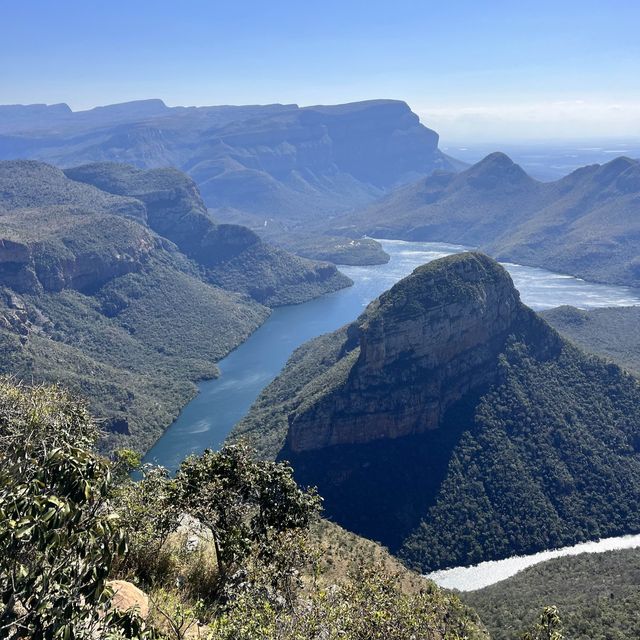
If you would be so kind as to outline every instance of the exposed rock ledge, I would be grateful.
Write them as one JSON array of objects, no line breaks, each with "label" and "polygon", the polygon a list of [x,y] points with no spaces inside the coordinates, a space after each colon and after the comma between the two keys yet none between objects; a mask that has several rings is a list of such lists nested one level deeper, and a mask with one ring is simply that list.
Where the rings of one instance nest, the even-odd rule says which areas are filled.
[{"label": "exposed rock ledge", "polygon": [[363,443],[385,438],[398,438],[438,428],[447,409],[469,392],[490,384],[496,376],[496,357],[516,325],[519,332],[535,330],[541,322],[534,313],[523,305],[508,273],[493,260],[480,253],[466,253],[439,260],[419,268],[370,305],[360,319],[349,328],[349,339],[345,349],[354,351],[354,364],[350,367],[335,365],[337,382],[332,390],[311,401],[291,417],[286,448],[295,453],[341,444]]}]

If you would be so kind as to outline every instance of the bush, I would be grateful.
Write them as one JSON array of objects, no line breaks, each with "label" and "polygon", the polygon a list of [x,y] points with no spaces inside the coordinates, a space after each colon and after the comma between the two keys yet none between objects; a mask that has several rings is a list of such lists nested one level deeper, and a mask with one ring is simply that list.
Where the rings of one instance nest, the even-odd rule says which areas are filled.
[{"label": "bush", "polygon": [[124,637],[141,637],[145,635],[143,622],[134,616],[123,616],[109,609],[111,593],[105,584],[115,558],[126,550],[126,540],[108,500],[111,478],[108,464],[86,448],[96,439],[97,432],[84,407],[59,389],[37,387],[29,390],[3,381],[0,386],[0,544],[3,552],[0,556],[0,636],[9,637],[87,639],[112,632]]}]

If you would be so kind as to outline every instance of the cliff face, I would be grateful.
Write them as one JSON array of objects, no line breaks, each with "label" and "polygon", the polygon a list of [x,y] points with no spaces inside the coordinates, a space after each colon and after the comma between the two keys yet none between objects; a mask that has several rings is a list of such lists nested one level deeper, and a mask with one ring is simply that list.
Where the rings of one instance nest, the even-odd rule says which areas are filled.
[{"label": "cliff face", "polygon": [[127,165],[111,163],[96,163],[65,170],[66,175],[74,180],[95,186],[109,193],[136,198],[146,207],[148,225],[153,231],[177,244],[180,251],[203,267],[210,282],[227,289],[247,294],[262,304],[273,306],[300,302],[349,285],[350,281],[338,271],[334,265],[304,259],[264,243],[254,232],[243,226],[231,224],[218,224],[208,212],[195,182],[183,173],[174,169],[157,169],[143,170]]},{"label": "cliff face", "polygon": [[0,282],[20,293],[35,293],[73,288],[82,291],[92,291],[111,279],[140,270],[154,252],[160,251],[162,240],[146,226],[147,212],[143,203],[133,198],[107,193],[95,187],[69,180],[61,170],[46,164],[28,161],[0,162]]},{"label": "cliff face", "polygon": [[491,383],[496,376],[496,359],[511,332],[535,331],[538,320],[532,312],[523,306],[507,272],[493,261],[480,254],[462,254],[420,268],[370,305],[358,322],[350,327],[346,349],[358,348],[357,358],[342,384],[334,391],[291,418],[287,444],[292,452],[302,452],[334,445],[365,443],[380,439],[393,439],[422,433],[439,427],[447,410],[464,396]]},{"label": "cliff face", "polygon": [[634,506],[640,498],[640,387],[636,379],[612,365],[581,353],[522,303],[507,273],[496,262],[480,254],[466,252],[422,266],[370,305],[356,324],[300,348],[245,421],[253,439],[262,435],[268,446],[285,441],[277,456],[290,461],[300,484],[318,487],[327,516],[353,531],[384,544],[424,571],[538,551],[589,539],[640,531],[640,516]]},{"label": "cliff face", "polygon": [[418,118],[404,102],[393,100],[372,100],[349,104],[300,108],[296,105],[239,106],[235,107],[169,108],[158,101],[144,101],[72,113],[59,113],[51,107],[4,107],[6,125],[0,128],[0,158],[27,157],[44,160],[65,167],[98,162],[126,162],[145,169],[172,166],[189,174],[195,180],[209,208],[221,208],[220,216],[228,209],[245,218],[240,220],[227,217],[225,221],[253,222],[252,216],[289,220],[313,220],[315,216],[343,211],[366,204],[388,188],[429,174],[436,169],[455,170],[458,165],[438,150],[438,135],[421,124]]},{"label": "cliff face", "polygon": [[143,233],[134,235],[126,243],[101,251],[96,251],[92,248],[86,247],[69,248],[61,253],[58,249],[57,242],[45,243],[14,242],[7,239],[0,239],[0,283],[20,293],[56,292],[68,288],[86,292],[91,292],[113,279],[140,270],[160,244],[156,238]]}]

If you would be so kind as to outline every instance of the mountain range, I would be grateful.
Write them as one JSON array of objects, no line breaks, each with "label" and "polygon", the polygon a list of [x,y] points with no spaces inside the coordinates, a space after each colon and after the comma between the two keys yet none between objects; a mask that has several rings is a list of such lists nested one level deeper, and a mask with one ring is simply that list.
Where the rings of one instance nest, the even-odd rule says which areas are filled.
[{"label": "mountain range", "polygon": [[640,530],[638,515],[640,468],[640,384],[617,366],[581,352],[523,304],[506,270],[482,253],[462,253],[424,265],[369,305],[357,322],[299,348],[281,374],[265,391],[233,435],[257,444],[263,456],[290,460],[300,483],[319,487],[327,516],[354,532],[384,543],[412,566],[425,571],[538,551],[605,536]]},{"label": "mountain range", "polygon": [[501,260],[542,267],[596,281],[638,286],[640,280],[640,162],[622,156],[606,164],[585,166],[554,182],[541,182],[532,178],[502,153],[494,153],[459,174],[440,172],[399,188],[363,210],[342,217],[331,226],[331,233],[345,233],[354,237],[367,234],[373,237],[458,243],[478,248]]},{"label": "mountain range", "polygon": [[24,158],[41,160],[63,167],[106,161],[131,164],[139,168],[177,167],[196,181],[206,204],[220,220],[250,225],[264,237],[314,257],[348,256],[347,261],[384,261],[384,254],[371,242],[346,246],[325,236],[317,247],[308,241],[304,222],[366,205],[399,184],[410,182],[437,169],[455,170],[463,165],[438,150],[438,134],[422,125],[404,101],[376,100],[342,105],[302,107],[291,105],[196,107],[168,107],[159,100],[147,100],[73,112],[65,105],[0,105],[0,159]]},{"label": "mountain range", "polygon": [[61,383],[91,400],[93,413],[106,420],[107,442],[124,441],[141,450],[147,449],[195,392],[195,380],[216,374],[215,362],[249,336],[267,317],[271,306],[301,302],[351,284],[333,265],[309,261],[267,245],[245,227],[218,224],[209,214],[192,179],[174,169],[141,170],[118,164],[88,165],[65,171],[37,161],[0,161],[0,335],[3,372],[25,379]]},{"label": "mountain range", "polygon": [[28,158],[44,161],[65,168],[89,163],[122,162],[141,169],[174,167],[188,174],[197,184],[206,206],[222,222],[246,225],[262,238],[303,256],[345,264],[376,264],[389,259],[372,237],[453,242],[477,248],[501,260],[544,267],[595,281],[636,286],[640,281],[640,215],[640,162],[622,157],[603,165],[588,165],[552,182],[537,181],[502,153],[494,153],[470,167],[438,150],[438,134],[424,126],[403,101],[373,100],[342,105],[301,107],[291,104],[197,107],[167,107],[161,100],[145,100],[74,112],[66,105],[0,105],[0,159]]}]

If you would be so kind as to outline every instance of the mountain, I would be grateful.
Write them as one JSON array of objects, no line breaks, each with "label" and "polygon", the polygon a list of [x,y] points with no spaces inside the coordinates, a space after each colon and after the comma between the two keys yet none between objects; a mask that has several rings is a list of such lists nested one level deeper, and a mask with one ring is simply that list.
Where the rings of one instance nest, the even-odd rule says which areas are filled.
[{"label": "mountain", "polygon": [[444,155],[438,148],[438,135],[421,124],[404,101],[378,100],[331,106],[266,105],[262,106],[168,107],[158,100],[146,100],[73,113],[66,105],[0,106],[0,159],[28,158],[48,162],[64,168],[94,162],[124,162],[145,169],[171,166],[185,172],[195,180],[207,205],[221,221],[246,224],[263,237],[313,257],[339,257],[351,262],[385,261],[384,252],[372,242],[349,245],[347,252],[341,239],[322,237],[316,249],[306,228],[309,222],[368,204],[392,188],[438,170],[455,170],[464,165]]},{"label": "mountain", "polygon": [[493,640],[511,640],[532,627],[543,607],[553,603],[559,610],[567,638],[578,640],[604,640],[615,638],[620,640],[640,637],[640,621],[638,615],[640,596],[637,587],[640,577],[640,549],[626,549],[601,553],[586,553],[553,559],[526,569],[512,577],[480,590],[460,594],[461,599],[476,609],[489,629]]},{"label": "mountain", "polygon": [[174,169],[141,170],[130,166],[111,163],[98,163],[69,169],[64,172],[71,179],[93,185],[109,193],[134,197],[144,203],[148,214],[148,225],[157,233],[175,243],[181,252],[204,268],[209,281],[226,289],[248,294],[260,303],[271,306],[298,303],[351,284],[333,265],[314,262],[298,257],[278,248],[263,243],[255,233],[239,225],[217,224],[208,212],[195,184],[188,176]]},{"label": "mountain", "polygon": [[640,284],[640,161],[622,157],[605,164],[584,167],[555,182],[544,183],[534,180],[503,154],[495,152],[460,174],[439,173],[400,188],[369,207],[340,219],[331,228],[331,232],[356,236],[367,234],[377,237],[454,242],[480,248],[498,259],[543,267],[597,281],[633,285]]},{"label": "mountain", "polygon": [[423,571],[536,551],[602,536],[640,530],[638,511],[640,468],[640,387],[637,380],[614,365],[581,353],[521,302],[508,273],[492,259],[477,253],[463,253],[423,265],[372,303],[354,324],[302,346],[292,357],[280,376],[266,389],[233,435],[259,445],[261,454],[290,460],[300,483],[319,487],[327,516],[348,529],[381,542]]},{"label": "mountain", "polygon": [[174,169],[144,171],[115,164],[80,167],[66,171],[35,161],[0,161],[0,371],[25,379],[60,383],[90,399],[92,410],[106,422],[105,447],[122,444],[143,450],[149,447],[195,392],[195,380],[216,375],[215,363],[250,335],[269,315],[269,306],[300,302],[351,283],[331,265],[311,262],[264,244],[246,228],[217,224],[208,213],[192,180]]},{"label": "mountain", "polygon": [[640,336],[637,331],[640,324],[640,307],[617,307],[583,310],[568,306],[563,306],[541,312],[542,317],[560,333],[583,350],[612,361],[640,378]]}]

